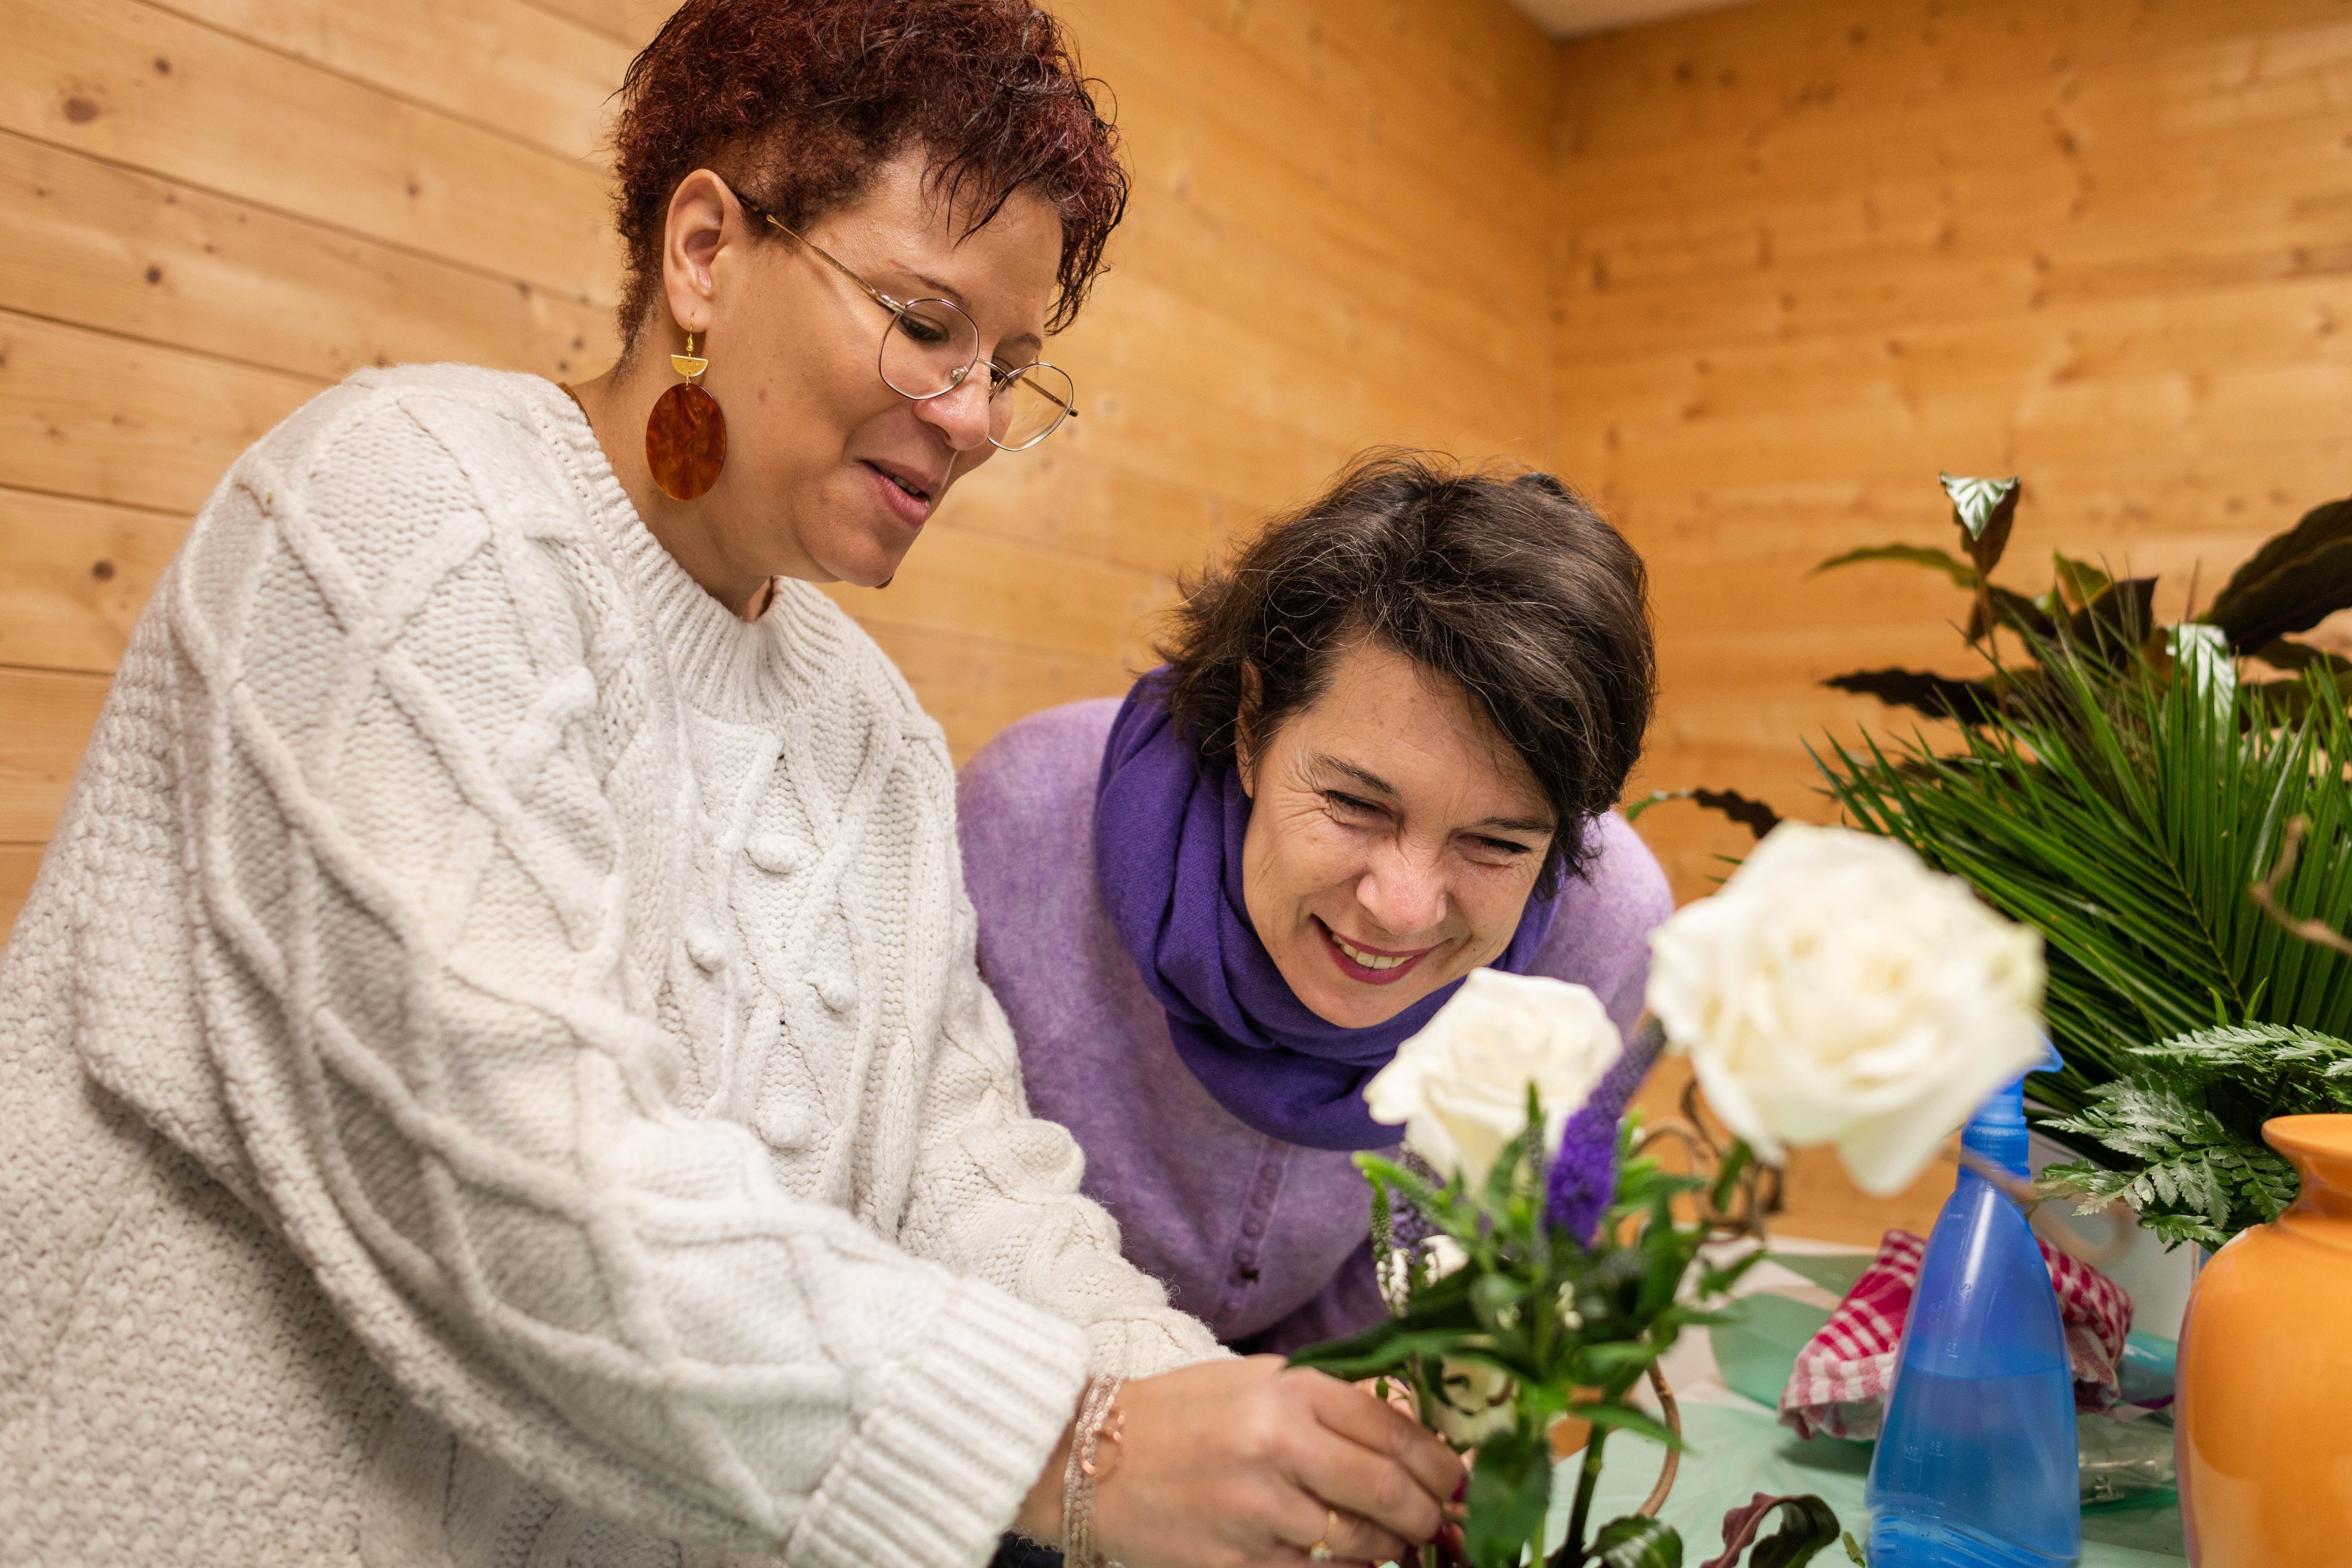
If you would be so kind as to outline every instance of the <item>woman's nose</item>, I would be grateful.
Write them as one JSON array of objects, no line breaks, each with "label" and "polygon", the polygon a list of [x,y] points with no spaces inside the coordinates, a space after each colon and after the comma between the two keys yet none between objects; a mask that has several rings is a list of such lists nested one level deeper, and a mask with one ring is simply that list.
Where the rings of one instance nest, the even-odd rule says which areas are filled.
[{"label": "woman's nose", "polygon": [[948,392],[915,403],[918,416],[940,429],[955,451],[970,452],[986,445],[990,430],[990,376],[986,363],[976,365],[961,382]]},{"label": "woman's nose", "polygon": [[1382,933],[1401,939],[1430,932],[1443,921],[1447,905],[1447,890],[1436,865],[1396,848],[1378,854],[1358,883],[1357,898]]}]

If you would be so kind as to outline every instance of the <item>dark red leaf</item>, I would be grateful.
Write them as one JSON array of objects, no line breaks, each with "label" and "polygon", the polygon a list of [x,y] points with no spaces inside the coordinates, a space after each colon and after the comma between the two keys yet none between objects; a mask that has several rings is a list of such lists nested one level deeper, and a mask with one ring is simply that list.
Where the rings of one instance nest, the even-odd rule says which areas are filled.
[{"label": "dark red leaf", "polygon": [[1907,707],[1937,718],[1974,725],[1989,722],[2000,713],[1998,693],[1985,683],[1953,678],[1925,672],[1890,668],[1853,672],[1829,678],[1822,684],[1831,688],[1872,696],[1890,706]]},{"label": "dark red leaf", "polygon": [[2116,664],[2135,652],[2147,641],[2153,623],[2153,596],[2157,580],[2151,577],[2115,581],[2068,619],[2065,636],[2072,644]]},{"label": "dark red leaf", "polygon": [[2282,636],[2309,629],[2336,611],[2352,606],[2352,499],[2329,502],[2305,515],[2293,528],[2266,541],[2225,585],[2203,619],[2223,630],[2235,652],[2254,653]]},{"label": "dark red leaf", "polygon": [[[1752,1542],[1756,1548],[1748,1568],[1801,1568],[1823,1548],[1839,1541],[1841,1527],[1834,1511],[1820,1497],[1809,1494],[1776,1496],[1757,1492],[1748,1504],[1727,1511],[1723,1521],[1724,1552],[1699,1568],[1737,1568]],[[1776,1510],[1786,1511],[1780,1531],[1761,1542],[1755,1541],[1766,1520]]]},{"label": "dark red leaf", "polygon": [[1695,789],[1691,798],[1703,808],[1717,811],[1733,821],[1747,827],[1759,841],[1782,821],[1776,810],[1768,804],[1734,791]]}]

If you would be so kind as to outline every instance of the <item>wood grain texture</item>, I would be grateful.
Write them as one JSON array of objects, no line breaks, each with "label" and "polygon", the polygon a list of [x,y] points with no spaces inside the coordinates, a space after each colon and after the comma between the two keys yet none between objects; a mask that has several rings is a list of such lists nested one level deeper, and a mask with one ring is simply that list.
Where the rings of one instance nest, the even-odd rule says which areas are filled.
[{"label": "wood grain texture", "polygon": [[1012,721],[1032,713],[1074,701],[1124,695],[1130,682],[1129,661],[1115,657],[1065,654],[869,619],[865,623],[883,649],[919,690],[945,695],[926,695],[926,709],[940,723],[953,755],[967,758]]},{"label": "wood grain texture", "polygon": [[[906,671],[961,758],[1022,713],[1119,690],[1150,659],[1154,616],[1207,550],[1316,491],[1352,452],[1384,442],[1431,444],[1475,462],[1551,463],[1597,497],[1652,559],[1665,705],[1635,790],[1710,782],[1822,815],[1802,740],[1889,716],[1815,684],[1838,669],[1902,662],[1967,673],[1949,624],[1965,608],[1936,580],[1887,567],[1809,577],[1813,562],[1858,542],[1946,540],[1937,468],[2027,473],[2015,575],[2035,589],[2052,546],[2166,575],[2168,609],[2311,501],[2352,487],[2331,427],[2352,383],[2352,4],[2310,0],[2044,8],[2025,0],[1770,0],[1555,49],[1499,0],[1069,0],[1060,9],[1118,104],[1137,193],[1095,301],[1049,353],[1076,376],[1084,417],[1035,452],[996,459],[962,485],[888,591],[836,593]],[[319,387],[369,363],[452,358],[579,378],[610,357],[615,277],[601,148],[619,71],[667,12],[656,0],[23,0],[0,61],[0,923],[21,899],[124,637],[189,516],[243,446]],[[1824,1156],[1792,1169],[1785,1229],[1855,1240],[1931,1218],[1948,1168],[1889,1205],[1860,1198]],[[1684,897],[1704,893],[1747,835],[1684,804],[1643,821]]]},{"label": "wood grain texture", "polygon": [[327,383],[0,311],[0,485],[158,509],[193,514],[236,455]]},{"label": "wood grain texture", "polygon": [[37,843],[0,843],[0,946],[5,946],[15,921],[37,877],[45,845]]},{"label": "wood grain texture", "polygon": [[0,666],[0,715],[6,715],[5,745],[0,745],[0,843],[45,841],[51,831],[110,684],[106,675]]},{"label": "wood grain texture", "polygon": [[609,312],[519,281],[496,277],[0,131],[0,308],[305,376],[334,380],[370,364],[468,359],[563,378],[590,372],[609,361],[614,340]]},{"label": "wood grain texture", "polygon": [[[1664,708],[1641,786],[1726,785],[1765,795],[1790,814],[1823,815],[1804,740],[1909,728],[1905,717],[1816,685],[1842,670],[1906,663],[1971,673],[1953,628],[1967,606],[1938,580],[1892,566],[1811,575],[1827,555],[1885,539],[1948,546],[1951,529],[1937,472],[2023,474],[2027,493],[2004,578],[2032,592],[2047,586],[2052,549],[2166,578],[2159,608],[2179,614],[2195,579],[2208,594],[2263,537],[2352,486],[2333,419],[2352,392],[2352,256],[2338,215],[2352,205],[2352,7],[2335,0],[2059,8],[2011,0],[1772,0],[1565,46],[1560,55],[1555,453],[1562,470],[1596,493],[1653,562],[1661,640]],[[1644,820],[1685,897],[1703,891],[1713,856],[1740,842],[1685,806]]]},{"label": "wood grain texture", "polygon": [[147,0],[157,7],[509,136],[568,159],[602,160],[609,133],[610,95],[632,53],[626,43],[583,22],[513,0],[376,0],[360,6],[341,0]]},{"label": "wood grain texture", "polygon": [[674,7],[667,0],[522,0],[526,5],[601,33],[634,51],[649,42]]},{"label": "wood grain texture", "polygon": [[[1811,576],[1816,562],[1854,546],[1895,540],[1950,548],[1953,532],[1937,472],[2023,475],[2026,494],[2001,580],[2034,593],[2048,586],[2053,549],[2164,579],[2159,612],[2181,614],[2194,580],[2208,596],[2258,541],[2314,504],[2352,491],[2338,422],[2351,391],[2352,5],[2338,0],[2161,0],[2067,7],[2022,0],[1768,0],[1565,46],[1559,56],[1554,454],[1560,471],[1595,494],[1651,562],[1660,639],[1663,707],[1634,792],[1702,785],[1735,788],[1802,818],[1831,815],[1805,743],[1911,731],[1911,716],[1817,685],[1837,672],[1899,664],[1977,673],[1953,629],[1968,607],[1940,579],[1889,565]],[[1819,1152],[1791,1167],[1784,1230],[1868,1244],[1889,1224],[1925,1229],[1953,1178],[1947,1164],[1893,1200],[1867,1199]],[[1747,832],[1688,804],[1663,804],[1639,823],[1685,899],[1703,894],[1750,845]]]},{"label": "wood grain texture", "polygon": [[115,668],[132,625],[186,528],[183,517],[0,487],[0,664],[107,674]]},{"label": "wood grain texture", "polygon": [[[580,379],[609,361],[616,282],[603,146],[619,73],[667,13],[651,0],[23,0],[0,57],[0,902],[29,874],[101,687],[178,535],[237,453],[306,397],[361,366],[446,358]],[[1540,461],[1550,438],[1553,51],[1503,0],[1073,0],[1062,12],[1118,112],[1138,192],[1103,287],[1050,355],[1076,375],[1084,417],[1037,452],[998,459],[964,484],[888,591],[838,594],[905,669],[961,758],[1024,712],[1119,690],[1150,661],[1153,622],[1178,578],[1231,534],[1311,495],[1360,447],[1423,441],[1478,460]]]},{"label": "wood grain texture", "polygon": [[11,6],[9,48],[0,54],[0,127],[300,218],[602,304],[615,298],[615,252],[605,219],[603,172],[590,162],[558,156],[253,42],[130,0],[18,0]]}]

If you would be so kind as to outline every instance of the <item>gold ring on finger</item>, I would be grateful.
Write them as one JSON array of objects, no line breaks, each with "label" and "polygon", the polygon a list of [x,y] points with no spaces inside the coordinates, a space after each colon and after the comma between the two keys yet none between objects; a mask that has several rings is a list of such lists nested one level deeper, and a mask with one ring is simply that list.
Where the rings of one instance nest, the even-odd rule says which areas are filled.
[{"label": "gold ring on finger", "polygon": [[1307,1556],[1310,1562],[1320,1563],[1332,1562],[1335,1557],[1329,1540],[1337,1528],[1338,1519],[1336,1510],[1327,1509],[1327,1523],[1323,1535],[1307,1550]]}]

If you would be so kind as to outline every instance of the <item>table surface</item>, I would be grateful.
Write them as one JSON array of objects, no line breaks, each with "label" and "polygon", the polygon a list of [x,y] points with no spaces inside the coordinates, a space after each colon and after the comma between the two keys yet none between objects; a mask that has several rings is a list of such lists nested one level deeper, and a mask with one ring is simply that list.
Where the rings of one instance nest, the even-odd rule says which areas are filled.
[{"label": "table surface", "polygon": [[[1685,1333],[1661,1366],[1680,1404],[1687,1452],[1673,1491],[1660,1516],[1683,1534],[1685,1563],[1702,1563],[1720,1552],[1722,1516],[1757,1494],[1811,1493],[1823,1498],[1859,1542],[1868,1535],[1863,1496],[1871,1451],[1868,1445],[1829,1437],[1805,1441],[1778,1424],[1776,1412],[1727,1386],[1706,1333]],[[2176,1568],[2186,1561],[2178,1506],[2114,1507],[2085,1511],[2081,1568]],[[1795,1262],[1795,1269],[1768,1261],[1748,1270],[1739,1294],[1769,1293],[1829,1309],[1837,1297],[1817,1280],[1837,1274],[1807,1266],[1804,1259],[1865,1256],[1853,1248],[1774,1238],[1770,1250]],[[1610,1438],[1593,1518],[1604,1521],[1638,1509],[1654,1484],[1664,1451],[1650,1439],[1622,1433]],[[1559,1468],[1548,1540],[1560,1540],[1575,1484],[1574,1462]],[[1815,1559],[1815,1565],[1845,1564],[1843,1551],[1834,1549]]]}]

